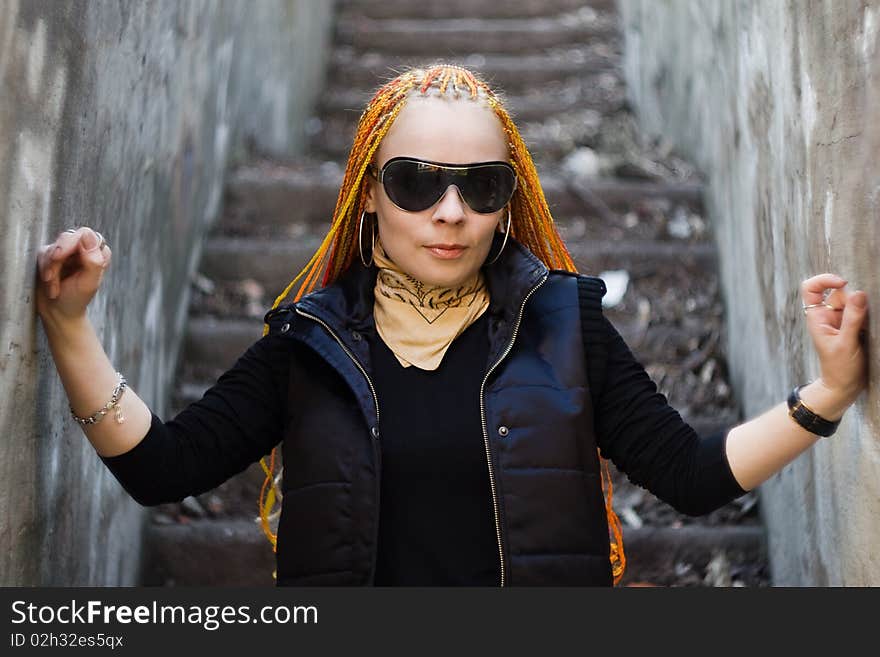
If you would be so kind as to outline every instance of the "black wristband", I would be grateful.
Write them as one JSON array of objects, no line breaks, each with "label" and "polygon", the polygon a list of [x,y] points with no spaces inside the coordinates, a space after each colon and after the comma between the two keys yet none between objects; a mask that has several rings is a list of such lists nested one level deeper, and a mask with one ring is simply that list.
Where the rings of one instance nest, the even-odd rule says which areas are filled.
[{"label": "black wristband", "polygon": [[805,385],[801,385],[794,388],[790,394],[787,401],[790,417],[802,427],[811,433],[824,437],[831,436],[836,430],[839,424],[840,420],[832,422],[818,415],[803,402],[799,395],[799,390]]}]

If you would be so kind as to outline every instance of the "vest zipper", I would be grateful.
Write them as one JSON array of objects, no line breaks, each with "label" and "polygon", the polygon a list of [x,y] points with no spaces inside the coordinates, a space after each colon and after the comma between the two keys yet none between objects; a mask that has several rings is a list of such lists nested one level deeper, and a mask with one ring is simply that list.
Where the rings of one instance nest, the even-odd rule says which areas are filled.
[{"label": "vest zipper", "polygon": [[506,577],[499,512],[496,487],[488,436],[488,431],[485,412],[485,385],[489,377],[494,370],[510,352],[516,339],[526,303],[532,294],[545,283],[549,274],[545,274],[541,280],[527,293],[521,305],[513,330],[511,339],[505,350],[498,359],[486,373],[480,388],[480,408],[485,450],[486,452],[492,498],[496,532],[500,563],[500,587],[505,586]]},{"label": "vest zipper", "polygon": [[[364,368],[355,356],[341,340],[332,328],[325,322],[316,316],[295,308],[297,313],[322,325],[335,340],[362,373],[371,391],[375,405],[377,429],[379,425],[379,410],[378,397],[372,381]],[[371,432],[371,442],[377,469],[375,488],[377,515],[377,520],[374,524],[374,542],[373,557],[371,566],[370,581],[372,582],[375,576],[378,539],[378,511],[380,503],[380,476],[379,472],[380,466],[381,452],[378,447],[379,439]]]}]

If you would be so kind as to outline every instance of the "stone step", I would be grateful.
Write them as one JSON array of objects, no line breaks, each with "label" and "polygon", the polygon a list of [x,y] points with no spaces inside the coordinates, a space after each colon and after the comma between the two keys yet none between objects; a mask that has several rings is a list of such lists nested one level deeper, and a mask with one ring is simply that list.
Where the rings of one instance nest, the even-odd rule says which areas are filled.
[{"label": "stone step", "polygon": [[600,271],[625,269],[631,272],[647,270],[652,270],[656,267],[681,267],[691,270],[696,269],[698,275],[707,275],[714,271],[717,264],[717,252],[713,243],[686,244],[678,242],[644,241],[628,240],[623,242],[614,240],[568,240],[566,245],[578,271],[582,273],[597,275]]},{"label": "stone step", "polygon": [[200,267],[201,273],[211,280],[236,280],[248,278],[256,281],[270,294],[280,294],[286,286],[302,269],[320,246],[322,236],[317,233],[310,233],[299,239],[261,239],[214,237],[207,241]]},{"label": "stone step", "polygon": [[[216,374],[227,370],[255,342],[262,336],[263,324],[261,319],[224,319],[197,317],[190,317],[187,328],[183,354],[191,371],[199,373],[203,376],[214,374],[210,379],[216,380]],[[199,399],[205,390],[199,391],[203,384],[189,383],[185,389],[181,389],[181,395],[197,395]]]},{"label": "stone step", "polygon": [[335,42],[336,46],[350,46],[363,51],[391,52],[402,55],[420,55],[433,58],[438,56],[455,57],[459,53],[470,53],[478,43],[482,52],[521,54],[568,45],[582,44],[596,39],[607,40],[618,38],[618,19],[615,14],[594,12],[576,12],[552,17],[483,19],[479,18],[385,19],[372,19],[361,16],[352,17],[341,16],[336,23]]},{"label": "stone step", "polygon": [[537,17],[588,10],[612,12],[616,11],[616,0],[506,0],[502,3],[495,0],[423,0],[416,2],[409,0],[384,0],[380,3],[373,0],[337,0],[337,11],[339,16],[349,19],[359,17],[378,19],[387,18],[399,18],[442,19],[451,16],[462,18],[516,18]]},{"label": "stone step", "polygon": [[292,168],[267,162],[253,165],[239,167],[227,175],[225,187],[224,212],[215,227],[214,232],[235,236],[284,234],[284,229],[295,223],[328,228],[343,179],[343,169],[333,161],[306,167]]},{"label": "stone step", "polygon": [[[240,167],[227,178],[225,212],[216,227],[216,232],[234,236],[261,236],[278,235],[294,237],[303,233],[299,225],[307,225],[309,230],[327,229],[335,206],[343,176],[341,169],[335,164],[324,166],[303,167],[296,169],[267,165]],[[665,200],[671,213],[678,205],[698,214],[701,210],[703,187],[701,183],[657,183],[632,179],[572,179],[552,170],[539,174],[544,192],[555,219],[562,225],[571,217],[594,217],[605,205],[613,214],[635,211],[639,206]],[[656,225],[642,236],[662,237],[663,227]]]},{"label": "stone step", "polygon": [[709,563],[721,552],[729,564],[733,580],[738,581],[743,585],[758,586],[765,585],[769,578],[767,567],[768,558],[766,532],[761,525],[704,526],[699,524],[692,524],[679,527],[657,527],[625,528],[623,532],[624,551],[627,559],[627,566],[619,586],[628,586],[632,584],[658,586],[679,586],[678,582],[683,579],[682,569],[691,570],[689,580],[695,580],[697,586],[706,585],[700,582]]},{"label": "stone step", "polygon": [[[619,75],[620,58],[619,45],[598,43],[550,51],[539,54],[514,55],[498,54],[470,54],[457,58],[456,63],[467,67],[482,75],[492,88],[508,92],[520,92],[529,87],[545,85],[548,80],[560,81],[568,78],[606,72]],[[351,49],[338,49],[332,56],[330,71],[328,77],[332,86],[365,90],[374,90],[402,70],[420,63],[410,56],[382,53],[364,53]]]},{"label": "stone step", "polygon": [[[217,520],[200,519],[186,523],[162,524],[150,523],[147,533],[143,586],[238,586],[271,587],[275,585],[272,575],[275,568],[275,555],[270,544],[258,524],[249,519]],[[723,551],[732,564],[764,564],[767,558],[765,530],[757,525],[709,527],[694,524],[676,528],[658,527],[626,528],[623,535],[627,566],[621,586],[651,578],[651,585],[666,586],[675,584],[676,569],[681,563],[703,569],[718,551]],[[666,581],[656,578],[657,572],[668,573]]]},{"label": "stone step", "polygon": [[[271,295],[280,294],[287,285],[303,268],[319,247],[323,234],[309,233],[297,239],[260,239],[213,237],[207,241],[203,254],[200,272],[211,280],[226,280],[253,279]],[[638,270],[657,265],[670,266],[682,265],[696,268],[700,276],[715,270],[717,259],[716,248],[710,243],[689,244],[677,242],[590,240],[568,240],[567,246],[577,268],[584,273],[596,273],[608,269]]]},{"label": "stone step", "polygon": [[150,523],[145,540],[144,586],[274,586],[272,575],[275,568],[275,556],[270,543],[259,525],[251,519],[231,519],[227,520],[198,519],[185,523],[160,524]]},{"label": "stone step", "polygon": [[[625,89],[620,77],[615,73],[606,72],[547,83],[538,87],[530,88],[520,95],[507,95],[505,105],[516,123],[528,121],[544,121],[561,113],[581,109],[591,109],[606,115],[619,111],[626,106]],[[322,120],[337,118],[355,125],[363,109],[372,96],[372,90],[361,90],[342,87],[331,87],[323,94],[317,111]],[[355,133],[353,129],[347,134]]]}]

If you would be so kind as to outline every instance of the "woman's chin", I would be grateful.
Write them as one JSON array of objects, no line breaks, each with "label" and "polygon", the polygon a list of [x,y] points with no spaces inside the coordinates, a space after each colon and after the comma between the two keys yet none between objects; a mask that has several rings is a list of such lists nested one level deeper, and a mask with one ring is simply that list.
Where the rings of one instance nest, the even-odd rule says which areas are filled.
[{"label": "woman's chin", "polygon": [[442,258],[435,255],[425,247],[420,257],[409,258],[408,262],[398,263],[399,267],[409,275],[426,285],[434,287],[456,287],[471,281],[477,274],[480,269],[481,262],[476,262],[473,257],[478,254],[469,247],[460,256]]},{"label": "woman's chin", "polygon": [[466,271],[460,267],[451,267],[445,271],[438,271],[438,267],[433,267],[425,272],[424,278],[417,278],[427,285],[438,287],[455,287],[463,284],[472,278],[477,272]]}]

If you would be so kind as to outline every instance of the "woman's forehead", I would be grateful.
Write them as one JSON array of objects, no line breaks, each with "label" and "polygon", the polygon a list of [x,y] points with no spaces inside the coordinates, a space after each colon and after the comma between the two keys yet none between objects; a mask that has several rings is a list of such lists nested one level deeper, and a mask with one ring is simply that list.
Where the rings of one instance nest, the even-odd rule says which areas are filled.
[{"label": "woman's forehead", "polygon": [[507,160],[509,151],[507,139],[499,118],[483,101],[466,98],[425,97],[416,95],[410,97],[381,143],[378,152],[377,164],[380,166],[393,157],[408,156],[440,162],[461,163],[495,160]]}]

